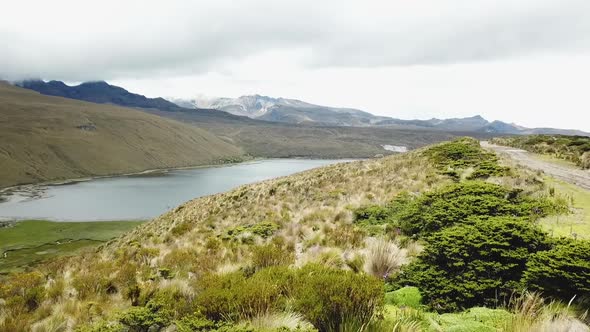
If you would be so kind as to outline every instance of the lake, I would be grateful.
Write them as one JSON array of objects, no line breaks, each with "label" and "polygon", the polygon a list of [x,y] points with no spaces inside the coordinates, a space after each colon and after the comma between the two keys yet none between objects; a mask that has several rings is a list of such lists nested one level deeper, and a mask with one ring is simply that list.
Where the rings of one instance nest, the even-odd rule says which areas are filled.
[{"label": "lake", "polygon": [[7,201],[0,203],[0,219],[41,219],[65,221],[128,220],[148,219],[158,216],[166,211],[194,198],[226,191],[241,185],[292,174],[302,171],[347,160],[278,159],[273,159],[237,164],[228,166],[186,169],[138,175],[102,178],[62,185],[39,186],[33,188],[41,194],[33,197],[25,192],[21,193],[16,192],[6,197]]}]

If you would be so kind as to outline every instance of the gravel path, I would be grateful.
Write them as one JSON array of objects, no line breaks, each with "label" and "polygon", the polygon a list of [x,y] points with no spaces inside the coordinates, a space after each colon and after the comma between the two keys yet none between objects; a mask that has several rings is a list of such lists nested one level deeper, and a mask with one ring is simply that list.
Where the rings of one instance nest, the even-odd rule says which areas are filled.
[{"label": "gravel path", "polygon": [[493,150],[498,153],[507,155],[519,163],[532,169],[536,170],[540,170],[547,174],[559,179],[578,186],[587,190],[590,190],[590,170],[583,170],[576,168],[573,166],[564,165],[543,160],[540,159],[533,154],[524,150],[491,144],[486,141],[482,141],[481,146],[485,148]]}]

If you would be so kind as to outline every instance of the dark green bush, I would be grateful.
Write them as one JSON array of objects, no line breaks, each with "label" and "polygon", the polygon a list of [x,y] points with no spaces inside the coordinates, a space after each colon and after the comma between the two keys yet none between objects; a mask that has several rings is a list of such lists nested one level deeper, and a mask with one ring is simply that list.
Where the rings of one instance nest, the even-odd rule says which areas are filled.
[{"label": "dark green bush", "polygon": [[538,252],[531,256],[527,264],[527,268],[524,274],[523,283],[529,289],[542,292],[543,295],[563,300],[567,302],[575,296],[579,299],[590,301],[590,241],[570,240],[566,240],[547,251]]},{"label": "dark green bush", "polygon": [[174,287],[157,288],[154,286],[141,290],[141,294],[138,299],[138,305],[143,306],[148,306],[151,302],[153,306],[157,304],[159,308],[173,313],[173,319],[178,319],[178,318],[191,313],[195,311],[196,305],[193,298],[183,293],[181,289]]},{"label": "dark green bush", "polygon": [[447,168],[470,167],[478,165],[479,162],[490,158],[494,155],[485,151],[479,146],[479,142],[477,140],[470,138],[461,138],[453,141],[436,145],[426,150],[425,149],[425,154],[441,168]]},{"label": "dark green bush", "polygon": [[236,236],[245,232],[249,232],[253,234],[261,237],[265,239],[271,236],[279,229],[279,225],[273,222],[269,221],[263,221],[255,224],[240,226],[227,230],[227,238],[230,239]]},{"label": "dark green bush", "polygon": [[418,234],[425,235],[459,223],[465,223],[469,218],[477,217],[482,219],[499,216],[507,216],[526,217],[533,220],[552,213],[560,208],[547,199],[535,199],[522,195],[516,190],[511,190],[498,185],[480,181],[466,181],[468,182],[454,184],[426,193],[411,201],[393,217],[397,219],[399,226],[404,233],[413,235]]},{"label": "dark green bush", "polygon": [[478,306],[494,306],[504,302],[520,284],[529,256],[539,251],[547,250],[550,244],[545,233],[527,221],[505,217],[484,220],[473,220],[468,224],[462,224],[447,228],[433,234],[427,238],[427,245],[416,261],[403,268],[399,278],[399,284],[416,286],[421,290],[425,301],[432,308],[443,311],[451,311]]},{"label": "dark green bush", "polygon": [[503,176],[508,174],[511,169],[499,165],[496,155],[481,148],[477,140],[470,138],[462,138],[453,141],[440,144],[425,150],[425,154],[432,160],[442,173],[451,177],[458,181],[460,178],[460,171],[469,168],[474,168],[473,172],[468,178],[475,179],[486,178],[492,176]]},{"label": "dark green bush", "polygon": [[164,305],[155,301],[149,301],[146,306],[138,307],[133,307],[120,314],[118,318],[119,322],[131,332],[147,332],[150,328],[158,330],[169,325],[170,324],[174,313],[170,310],[166,309]]},{"label": "dark green bush", "polygon": [[426,235],[458,223],[465,223],[469,218],[476,217],[483,219],[499,216],[506,216],[525,217],[531,220],[535,220],[546,215],[567,211],[567,207],[545,198],[534,198],[524,195],[517,190],[513,190],[494,184],[481,181],[468,181],[449,185],[439,189],[414,197],[404,193],[396,197],[391,203],[384,207],[372,206],[361,208],[355,211],[356,223],[362,226],[386,224],[394,228],[398,228],[404,233],[410,235]]}]

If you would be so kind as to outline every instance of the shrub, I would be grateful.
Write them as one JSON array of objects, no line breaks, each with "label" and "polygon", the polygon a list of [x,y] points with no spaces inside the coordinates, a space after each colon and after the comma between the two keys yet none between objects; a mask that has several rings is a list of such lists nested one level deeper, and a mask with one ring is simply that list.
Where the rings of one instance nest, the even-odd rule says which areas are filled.
[{"label": "shrub", "polygon": [[297,271],[297,279],[294,286],[294,309],[299,312],[317,328],[321,331],[338,331],[346,324],[352,324],[358,327],[368,323],[374,315],[375,311],[381,309],[383,305],[383,283],[371,276],[356,274],[352,272],[330,269],[317,265],[308,265]]},{"label": "shrub", "polygon": [[438,310],[450,311],[477,306],[494,306],[510,296],[514,289],[519,287],[519,282],[523,275],[527,260],[531,254],[550,248],[546,234],[528,222],[517,219],[503,217],[490,219],[485,221],[477,220],[470,224],[457,225],[438,232],[429,237],[426,247],[416,260],[402,269],[399,283],[415,286],[421,290],[428,305]]},{"label": "shrub", "polygon": [[39,272],[31,272],[29,273],[22,273],[13,275],[13,277],[6,282],[3,281],[0,285],[0,299],[4,299],[6,306],[11,309],[13,316],[23,312],[31,312],[38,308],[45,297],[45,276]]},{"label": "shrub", "polygon": [[147,306],[151,305],[153,306],[157,305],[158,309],[171,313],[171,318],[176,319],[184,315],[190,314],[195,311],[196,305],[192,294],[185,292],[184,289],[177,284],[172,283],[167,285],[162,286],[162,284],[152,284],[151,287],[146,287],[142,290],[137,302],[138,305]]},{"label": "shrub", "polygon": [[223,275],[217,275],[211,274],[205,276],[198,281],[196,286],[198,293],[196,300],[201,311],[207,318],[215,321],[225,319],[236,318],[237,314],[237,306],[236,301],[237,297],[237,293],[242,287],[245,282],[245,276],[240,272],[236,272]]},{"label": "shrub", "polygon": [[117,290],[113,280],[110,277],[110,272],[98,268],[97,270],[80,272],[72,279],[72,286],[77,290],[79,299],[86,299],[92,296],[98,296],[116,292]]},{"label": "shrub", "polygon": [[546,199],[534,199],[523,195],[517,191],[508,189],[498,185],[479,181],[468,181],[468,182],[453,184],[431,192],[426,193],[406,204],[404,208],[400,208],[396,216],[402,231],[407,234],[418,234],[425,235],[459,223],[463,223],[473,217],[486,218],[500,216],[517,216],[535,219],[549,214],[558,209],[552,202]]},{"label": "shrub", "polygon": [[173,312],[170,310],[165,308],[164,305],[155,301],[149,301],[146,306],[140,307],[134,307],[120,314],[118,318],[119,322],[133,332],[144,332],[151,331],[155,328],[157,330],[169,325],[173,316]]},{"label": "shrub", "polygon": [[245,232],[250,232],[255,235],[259,236],[265,239],[273,235],[280,227],[275,223],[270,221],[263,221],[258,223],[244,226],[239,226],[231,229],[227,231],[227,235],[231,238]]},{"label": "shrub", "polygon": [[456,180],[460,179],[459,171],[468,168],[474,168],[474,171],[469,175],[468,179],[475,179],[486,178],[492,176],[503,176],[508,174],[511,169],[499,165],[496,155],[486,151],[481,148],[477,140],[470,138],[462,138],[453,141],[440,144],[426,150],[425,153],[437,166],[443,173],[450,176]]},{"label": "shrub", "polygon": [[294,252],[287,247],[276,243],[272,243],[264,245],[258,246],[253,247],[252,252],[252,263],[255,270],[257,270],[272,266],[289,265],[293,263],[295,258]]},{"label": "shrub", "polygon": [[395,305],[399,307],[410,307],[416,309],[420,308],[422,304],[422,296],[418,288],[414,287],[403,287],[403,288],[390,292],[386,294],[386,303]]},{"label": "shrub", "polygon": [[531,256],[527,264],[527,268],[524,274],[523,281],[524,285],[529,289],[542,292],[546,296],[568,301],[575,296],[590,300],[590,241],[586,241],[567,240],[546,251],[538,252]]},{"label": "shrub", "polygon": [[208,318],[215,321],[222,320],[248,319],[282,307],[286,298],[284,296],[289,292],[287,278],[293,273],[285,268],[272,268],[257,272],[247,279],[241,271],[224,275],[209,275],[199,281],[197,286],[200,292],[196,298],[202,313]]},{"label": "shrub", "polygon": [[423,194],[417,197],[413,197],[406,193],[399,194],[391,203],[384,207],[371,206],[355,210],[356,223],[366,227],[385,224],[394,231],[399,230],[408,235],[426,235],[458,223],[465,223],[469,218],[478,217],[482,219],[499,216],[513,216],[524,217],[534,220],[549,214],[567,212],[567,207],[563,201],[553,200],[545,198],[535,198],[524,195],[518,190],[513,190],[494,184],[481,181],[468,181],[452,184]]},{"label": "shrub", "polygon": [[76,328],[76,332],[118,332],[126,330],[119,322],[110,322],[101,320],[91,324],[83,325]]}]

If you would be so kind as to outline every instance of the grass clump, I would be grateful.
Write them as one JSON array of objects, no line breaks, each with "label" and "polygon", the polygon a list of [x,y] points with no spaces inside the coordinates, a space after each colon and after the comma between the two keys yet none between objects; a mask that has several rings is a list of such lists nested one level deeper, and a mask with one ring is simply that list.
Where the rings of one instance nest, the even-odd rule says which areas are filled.
[{"label": "grass clump", "polygon": [[365,260],[366,272],[376,277],[385,279],[393,273],[398,271],[401,266],[407,262],[407,252],[395,243],[386,240],[382,238],[377,239],[372,239],[369,243]]}]

